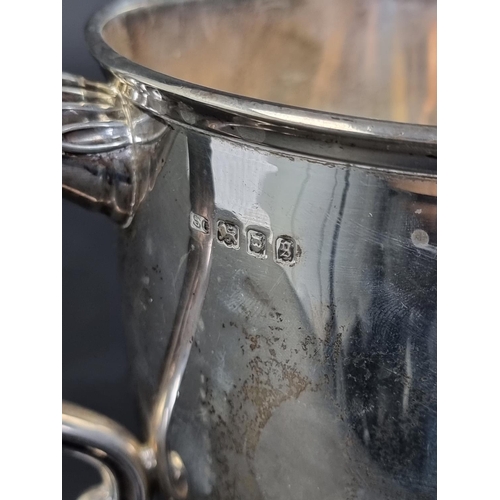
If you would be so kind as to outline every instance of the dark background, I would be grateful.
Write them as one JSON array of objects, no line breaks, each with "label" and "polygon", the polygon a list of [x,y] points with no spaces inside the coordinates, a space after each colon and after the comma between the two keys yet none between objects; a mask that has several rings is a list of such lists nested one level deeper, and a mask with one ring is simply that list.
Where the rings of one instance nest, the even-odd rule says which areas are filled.
[{"label": "dark background", "polygon": [[[117,247],[119,228],[104,216],[86,211],[63,200],[62,209],[62,391],[63,399],[85,406],[111,417],[135,433],[139,432],[138,414],[135,396],[129,376],[121,316],[120,283],[118,272]],[[62,0],[62,71],[78,74],[90,79],[104,80],[99,66],[89,53],[84,38],[84,28],[90,16],[108,2],[103,0]],[[91,468],[63,455],[63,500],[74,499],[98,478]]]}]

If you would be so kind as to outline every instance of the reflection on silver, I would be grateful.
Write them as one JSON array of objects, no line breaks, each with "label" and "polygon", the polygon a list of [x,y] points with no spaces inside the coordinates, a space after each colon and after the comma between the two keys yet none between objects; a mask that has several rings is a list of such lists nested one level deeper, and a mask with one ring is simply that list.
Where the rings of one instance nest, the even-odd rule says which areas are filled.
[{"label": "reflection on silver", "polygon": [[119,487],[117,479],[115,475],[111,469],[98,460],[89,455],[75,451],[74,451],[68,453],[90,464],[99,471],[101,478],[101,483],[88,489],[79,496],[77,500],[119,500]]},{"label": "reflection on silver", "polygon": [[[275,104],[263,114],[260,105],[261,119],[279,116],[283,111],[276,108],[280,104],[321,111],[325,122],[331,122],[330,113],[381,120],[428,125],[436,125],[436,22],[435,3],[428,0],[309,0],[300,2],[289,0],[275,2],[271,9],[268,0],[159,4],[152,15],[118,15],[103,28],[104,38],[117,53],[142,66],[177,79],[208,88]],[[265,142],[266,129],[252,130],[244,128],[240,131],[246,140]],[[337,127],[347,131],[357,128],[354,121],[344,119]],[[187,121],[193,118],[187,110],[183,110]],[[372,122],[372,128],[366,128],[367,134],[378,125]]]},{"label": "reflection on silver", "polygon": [[140,445],[137,441],[128,431],[109,419],[93,412],[69,403],[63,403],[62,430],[62,440],[64,448],[79,457],[83,457],[92,464],[98,466],[103,480],[102,484],[86,492],[80,499],[95,500],[107,498],[115,500],[146,500],[148,492],[147,470],[142,460],[142,450]]},{"label": "reflection on silver", "polygon": [[[123,234],[126,324],[146,419],[158,393],[171,395],[159,405],[168,409],[169,425],[164,427],[170,448],[179,454],[186,468],[190,498],[256,499],[285,498],[294,500],[322,497],[343,500],[353,491],[363,491],[366,499],[435,499],[436,485],[436,322],[436,255],[427,249],[436,248],[435,177],[402,175],[333,163],[326,166],[301,158],[285,158],[278,154],[186,129],[171,149],[170,167],[147,198],[129,230]],[[165,349],[176,367],[164,330],[184,300],[177,273],[188,275],[193,271],[185,256],[192,237],[203,233],[189,230],[190,196],[200,196],[205,188],[204,179],[212,179],[217,204],[204,213],[215,234],[207,234],[207,248],[211,248],[211,269],[202,308],[191,312],[196,329],[182,382],[169,391],[155,382]],[[258,260],[251,252],[233,251],[216,241],[219,214],[230,214],[247,240],[252,234],[244,226],[257,213],[267,213],[273,235],[272,258]],[[246,164],[258,178],[264,178],[257,192],[247,193]],[[240,166],[241,174],[228,184],[222,174],[231,160]],[[154,300],[146,311],[138,305],[138,290],[145,289]],[[415,246],[415,230],[425,231],[429,239],[426,247]],[[158,277],[144,286],[143,270]],[[184,192],[184,203],[169,203]],[[155,235],[154,244],[148,247],[148,235]]]},{"label": "reflection on silver", "polygon": [[[210,231],[213,224],[208,223],[208,232],[196,230],[190,231],[188,240],[183,248],[183,260],[187,260],[183,283],[176,304],[176,309],[165,360],[163,365],[160,383],[155,395],[148,424],[148,447],[153,450],[157,461],[158,479],[164,492],[177,499],[187,498],[188,490],[187,477],[181,457],[170,444],[168,436],[173,411],[180,389],[181,382],[193,344],[208,285],[212,260],[212,243],[214,236]],[[208,166],[193,152],[189,152],[188,174],[190,198],[190,211],[182,218],[174,219],[176,224],[181,220],[187,221],[190,214],[194,213],[207,220],[213,216],[214,208],[213,184]]]},{"label": "reflection on silver", "polygon": [[162,121],[138,110],[126,106],[120,94],[114,86],[88,80],[65,73],[62,78],[62,173],[63,195],[87,207],[106,213],[119,223],[128,224],[145,195],[153,186],[160,169],[166,159],[173,136],[171,129]]},{"label": "reflection on silver", "polygon": [[[127,1],[109,6],[94,17],[87,30],[92,52],[111,74],[110,84],[98,84],[67,76],[63,80],[63,183],[67,196],[105,212],[127,227],[121,235],[126,327],[147,430],[147,444],[143,447],[111,422],[73,407],[64,407],[63,437],[67,445],[104,462],[103,484],[92,492],[144,499],[148,483],[157,482],[165,496],[178,499],[299,500],[310,498],[386,500],[420,500],[436,498],[436,168],[436,127],[374,120],[370,111],[432,124],[434,109],[433,92],[434,8],[431,0],[326,2],[319,1],[262,3],[154,2],[143,4]],[[282,104],[222,93],[196,80],[186,82],[154,71],[168,52],[155,49],[167,19],[179,19],[179,27],[187,27],[200,8],[210,10],[197,36],[211,43],[214,28],[232,9],[254,9],[283,31],[263,32],[271,43],[253,62],[279,60],[280,51],[306,44],[301,35],[322,34],[294,22],[302,8],[309,15],[334,12],[347,21],[335,35],[341,40],[353,40],[350,62],[364,60],[366,74],[375,75],[391,106],[363,98],[338,60],[338,85],[320,86],[335,40],[308,47],[315,53],[325,48],[312,101],[332,92],[349,97],[338,102],[366,110],[355,117],[288,106],[310,95],[299,74],[273,66],[265,82],[286,76],[277,88],[272,84],[248,91],[279,92]],[[401,46],[408,20],[427,26],[418,46]],[[180,62],[194,75],[203,59],[196,50]],[[382,11],[391,7],[390,30],[384,30]],[[366,23],[366,45],[360,42],[358,23]],[[392,65],[392,73],[375,66],[374,60]],[[409,48],[414,67],[401,59]],[[294,44],[281,46],[281,41],[292,33]],[[250,85],[235,74],[231,84]],[[262,45],[257,34],[246,48]],[[186,30],[161,35],[182,37]],[[383,47],[394,33],[390,52]],[[223,76],[223,67],[214,66],[214,74]]]}]

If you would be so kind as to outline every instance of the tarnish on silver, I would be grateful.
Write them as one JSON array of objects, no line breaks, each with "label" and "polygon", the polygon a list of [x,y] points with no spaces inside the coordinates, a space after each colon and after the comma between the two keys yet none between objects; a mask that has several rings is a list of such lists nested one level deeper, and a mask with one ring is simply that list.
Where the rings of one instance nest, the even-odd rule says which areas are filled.
[{"label": "tarnish on silver", "polygon": [[62,153],[63,195],[85,206],[106,213],[119,223],[128,224],[147,192],[151,189],[168,153],[169,148],[174,137],[171,128],[162,121],[128,104],[114,86],[63,73],[62,82]]},{"label": "tarnish on silver", "polygon": [[[437,127],[303,108],[217,90],[149,69],[147,59],[170,53],[155,32],[167,18],[187,19],[185,7],[197,9],[253,7],[259,16],[269,2],[198,2],[119,0],[96,14],[86,30],[91,51],[111,77],[106,85],[67,75],[63,76],[63,193],[76,201],[103,212],[128,227],[121,232],[126,328],[148,437],[144,446],[107,419],[74,407],[63,407],[63,441],[75,451],[101,461],[102,484],[84,494],[91,498],[145,499],[147,484],[157,484],[166,498],[202,500],[309,499],[430,500],[436,497],[436,269],[437,255],[436,196]],[[349,63],[375,75],[394,64],[388,95],[395,109],[405,110],[405,91],[420,85],[410,74],[432,83],[433,74],[417,70],[426,57],[433,57],[432,1],[305,0],[272,2],[274,7],[262,17],[267,21],[311,6],[322,13],[329,9],[340,29],[317,30],[316,23],[285,23],[282,33],[295,61],[295,27],[312,26],[310,33],[333,33],[332,44],[346,47],[334,74],[349,76]],[[430,22],[419,45],[401,48],[428,54],[407,66],[397,38],[418,22],[420,10]],[[322,44],[304,43],[321,58],[302,58],[320,69],[338,55],[321,50]],[[292,86],[301,82],[300,74],[281,75],[277,65],[279,78]],[[211,22],[203,22],[204,37],[214,39]],[[379,45],[392,50],[371,50]],[[273,28],[261,32],[273,36]]]}]

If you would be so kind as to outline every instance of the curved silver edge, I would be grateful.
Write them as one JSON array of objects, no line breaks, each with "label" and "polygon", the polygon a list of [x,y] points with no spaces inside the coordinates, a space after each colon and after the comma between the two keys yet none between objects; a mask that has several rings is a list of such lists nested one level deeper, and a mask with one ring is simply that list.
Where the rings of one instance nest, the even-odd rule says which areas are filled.
[{"label": "curved silver edge", "polygon": [[[174,407],[191,350],[207,288],[211,265],[212,243],[212,230],[207,233],[193,231],[189,245],[189,254],[183,288],[166,357],[161,381],[148,424],[148,439],[146,445],[141,445],[128,431],[104,416],[70,403],[63,403],[62,429],[63,447],[93,464],[96,460],[104,483],[86,492],[88,496],[78,500],[97,500],[102,492],[107,493],[110,500],[147,500],[148,483],[156,480],[169,499],[184,500],[188,494],[188,477],[181,458],[174,450],[169,449],[167,435]],[[208,210],[197,209],[208,216]],[[111,492],[115,490],[119,492],[116,497]]]},{"label": "curved silver edge", "polygon": [[[63,402],[62,409],[62,448],[94,464],[99,464],[104,484],[92,489],[94,493],[104,490],[113,495],[111,498],[120,498],[120,500],[147,500],[148,490],[148,464],[145,458],[148,454],[128,431],[113,421],[97,413],[67,402]],[[87,492],[88,498],[93,498],[91,492]]]},{"label": "curved silver edge", "polygon": [[[111,420],[90,411],[68,403],[63,404],[63,445],[71,450],[101,461],[103,466],[111,470],[116,480],[121,481],[115,489],[125,492],[125,500],[144,499],[148,483],[157,482],[168,498],[185,499],[188,493],[187,474],[180,456],[169,448],[168,431],[174,407],[193,343],[208,285],[211,265],[213,229],[208,222],[203,231],[192,230],[189,242],[185,277],[170,339],[166,352],[162,376],[148,424],[148,438],[144,447],[126,431]],[[207,166],[190,151],[189,168],[191,207],[194,212],[207,221],[212,219],[214,208],[214,193],[210,172],[203,171]],[[102,485],[92,490],[96,495],[112,489],[112,482],[104,481]],[[105,469],[100,467],[104,479],[109,479]]]},{"label": "curved silver edge", "polygon": [[157,477],[163,492],[178,500],[184,500],[188,495],[188,478],[181,459],[175,451],[169,449],[168,432],[174,407],[191,350],[204,302],[209,281],[212,258],[212,243],[215,230],[210,222],[214,212],[214,192],[212,176],[195,152],[189,151],[189,158],[191,211],[200,218],[205,220],[206,224],[201,231],[192,228],[189,242],[185,276],[169,343],[167,349],[162,375],[149,420],[148,447],[153,450],[157,463]]},{"label": "curved silver edge", "polygon": [[144,86],[159,90],[168,95],[173,99],[188,102],[203,115],[210,116],[210,111],[226,113],[225,121],[241,124],[241,120],[247,120],[248,127],[276,126],[288,134],[306,135],[308,140],[315,139],[322,142],[340,137],[353,141],[362,141],[358,147],[371,143],[378,142],[380,148],[391,148],[399,152],[404,151],[420,160],[424,158],[428,160],[424,170],[435,170],[437,151],[437,127],[365,119],[276,104],[213,90],[176,79],[146,68],[127,59],[116,52],[104,41],[102,31],[107,22],[120,15],[133,10],[171,3],[179,1],[151,0],[118,0],[95,14],[87,25],[86,36],[91,51],[101,64],[119,78],[134,86]]},{"label": "curved silver edge", "polygon": [[310,133],[297,130],[284,134],[279,126],[248,121],[240,118],[236,121],[231,121],[231,117],[211,116],[208,109],[200,109],[192,104],[187,104],[155,88],[127,80],[117,74],[118,87],[123,96],[139,108],[164,119],[176,129],[195,130],[201,134],[212,136],[222,135],[229,140],[252,146],[256,149],[273,153],[284,157],[301,158],[320,165],[331,166],[333,161],[340,168],[360,168],[395,174],[437,177],[437,148],[407,143],[388,143],[349,136],[329,137],[325,134],[316,134],[312,138]]},{"label": "curved silver edge", "polygon": [[[181,382],[190,353],[207,288],[211,262],[212,237],[210,233],[194,232],[191,237],[185,280],[166,358],[162,377],[148,425],[148,443],[143,446],[125,429],[110,419],[91,411],[67,402],[63,402],[62,429],[63,448],[92,463],[97,464],[103,478],[103,484],[89,490],[87,500],[96,499],[103,492],[109,493],[108,497],[114,500],[147,500],[148,484],[153,478],[158,481],[161,488],[168,496],[179,500],[187,498],[188,489],[187,474],[180,456],[168,447],[167,434]],[[110,492],[115,490],[119,492],[116,497]]]},{"label": "curved silver edge", "polygon": [[62,176],[63,196],[84,206],[107,214],[114,220],[125,225],[129,223],[146,194],[150,191],[167,156],[175,134],[166,122],[132,105],[117,91],[115,81],[108,84],[90,81],[64,72],[62,78]]},{"label": "curved silver edge", "polygon": [[[324,147],[329,141],[344,146],[347,140],[351,148],[369,151],[371,166],[393,167],[396,172],[421,172],[433,176],[436,170],[437,144],[437,128],[433,127],[371,120],[350,117],[274,104],[215,91],[175,79],[133,63],[112,50],[103,39],[102,30],[109,20],[128,11],[172,2],[153,0],[144,1],[118,0],[93,16],[87,28],[87,39],[92,53],[114,77],[116,94],[111,94],[112,98],[121,99],[121,94],[138,107],[163,119],[168,118],[189,128],[198,128],[213,134],[220,134],[262,146],[324,158],[339,158],[339,149]],[[101,462],[104,469],[111,471],[125,500],[147,498],[148,470],[157,466],[156,475],[163,490],[177,498],[186,498],[187,484],[182,462],[176,454],[168,449],[166,436],[181,380],[186,366],[207,286],[211,260],[211,234],[193,233],[186,276],[165,364],[165,368],[150,422],[147,448],[143,448],[128,432],[109,419],[69,403],[63,404],[63,445],[77,454],[83,453]],[[76,145],[66,142],[66,156],[96,154],[101,155],[135,146],[135,142],[124,126],[132,124],[130,116],[124,121],[111,119],[103,126],[113,130],[111,143],[94,142],[90,151],[84,141]],[[122,221],[129,220],[136,205],[136,190],[131,203],[123,212],[127,217],[117,216]],[[85,112],[96,113],[90,102],[79,108]],[[321,147],[309,149],[305,146],[316,142]],[[382,151],[380,161],[372,154],[378,150]],[[345,161],[358,158],[350,151]],[[71,134],[76,130],[69,127],[64,131]],[[76,131],[87,133],[87,126]],[[146,455],[151,461],[149,466],[145,459]],[[266,132],[263,138],[257,132]],[[98,92],[102,90],[96,83]]]},{"label": "curved silver edge", "polygon": [[88,463],[98,471],[101,477],[101,483],[91,487],[83,492],[78,498],[78,500],[119,500],[119,486],[114,473],[108,467],[98,460],[82,452],[70,450],[65,450],[68,454]]},{"label": "curved silver edge", "polygon": [[211,245],[211,237],[200,233],[199,237],[191,237],[191,248],[187,265],[187,271],[180,303],[176,317],[163,373],[149,422],[149,436],[148,445],[154,452],[157,461],[158,479],[163,491],[170,493],[175,499],[186,499],[188,488],[186,473],[181,460],[169,450],[167,436],[173,410],[178,394],[193,342],[208,283],[208,278],[210,267]]}]

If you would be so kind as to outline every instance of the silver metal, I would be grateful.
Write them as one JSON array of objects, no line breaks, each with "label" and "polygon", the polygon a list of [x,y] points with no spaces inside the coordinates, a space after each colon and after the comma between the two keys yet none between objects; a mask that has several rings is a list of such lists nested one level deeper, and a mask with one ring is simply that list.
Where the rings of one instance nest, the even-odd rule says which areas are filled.
[{"label": "silver metal", "polygon": [[101,483],[91,487],[78,496],[78,500],[116,500],[120,498],[119,493],[119,487],[117,479],[115,475],[110,468],[106,466],[100,461],[87,454],[81,452],[64,450],[69,454],[79,459],[88,463],[98,470],[101,477]]},{"label": "silver metal", "polygon": [[147,455],[139,443],[128,431],[109,419],[98,414],[70,403],[63,403],[62,424],[62,440],[64,448],[71,451],[77,457],[83,457],[91,463],[99,467],[103,481],[101,485],[86,492],[80,499],[85,500],[111,499],[130,500],[146,500],[148,492],[148,473],[143,455]]},{"label": "silver metal", "polygon": [[[167,435],[174,407],[193,343],[209,281],[212,251],[213,227],[209,222],[208,227],[202,225],[203,230],[194,229],[191,233],[184,257],[186,261],[186,269],[176,311],[162,376],[149,419],[149,434],[148,445],[154,451],[160,473],[158,478],[163,490],[176,498],[186,498],[188,489],[187,481],[184,473],[176,474],[174,469],[168,444]],[[190,197],[191,211],[188,216],[187,222],[194,212],[200,219],[210,220],[214,211],[214,196],[212,183],[203,170],[203,165],[196,162],[189,167],[190,185]],[[179,462],[180,457],[173,462]]]},{"label": "silver metal", "polygon": [[[193,270],[187,256],[191,236],[204,234],[190,227],[192,179],[211,179],[214,187],[214,214],[206,218],[213,229],[231,213],[244,238],[250,227],[268,235],[268,259],[258,259],[249,252],[246,240],[236,249],[220,244],[213,232],[210,276],[203,308],[190,319],[197,327],[179,391],[169,393],[173,406],[166,443],[180,455],[186,467],[190,498],[287,499],[317,498],[424,499],[436,496],[436,357],[436,280],[435,177],[398,175],[334,163],[322,166],[301,157],[283,159],[282,155],[190,131],[180,135],[172,150],[169,165],[122,238],[126,328],[145,419],[149,419],[155,404],[165,351],[170,355],[172,323],[186,286],[181,283]],[[295,241],[300,253],[291,266],[289,253],[278,255],[280,237]],[[193,174],[194,164],[203,171]]]},{"label": "silver metal", "polygon": [[166,159],[173,136],[169,127],[162,121],[136,109],[126,107],[121,96],[113,86],[91,81],[68,74],[62,74],[62,173],[63,195],[85,206],[106,213],[118,222],[125,224],[129,223],[143,198],[153,186],[162,164]]},{"label": "silver metal", "polygon": [[[67,77],[63,102],[63,171],[67,168],[67,190],[128,226],[121,233],[126,329],[148,440],[130,469],[140,480],[158,485],[165,496],[180,499],[297,500],[305,498],[384,500],[436,499],[436,173],[437,151],[434,92],[435,4],[430,0],[340,0],[205,2],[117,2],[95,15],[86,32],[91,51],[110,76],[107,86]],[[250,70],[242,79],[225,60],[241,57]],[[93,453],[87,432],[81,434],[85,452]],[[112,470],[111,479],[98,491],[109,490],[119,476]],[[361,88],[364,76],[378,93]],[[312,69],[308,65],[320,53],[322,62]],[[296,55],[307,68],[293,66]],[[404,116],[414,123],[397,123]]]}]

